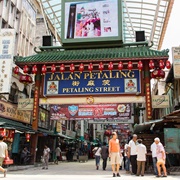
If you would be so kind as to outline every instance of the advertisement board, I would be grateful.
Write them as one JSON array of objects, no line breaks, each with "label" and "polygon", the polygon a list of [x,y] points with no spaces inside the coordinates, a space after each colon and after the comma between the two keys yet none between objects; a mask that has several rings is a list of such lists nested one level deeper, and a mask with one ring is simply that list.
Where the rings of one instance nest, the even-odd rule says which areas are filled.
[{"label": "advertisement board", "polygon": [[18,100],[18,110],[33,110],[33,102],[34,102],[33,98],[21,98],[19,99]]},{"label": "advertisement board", "polygon": [[15,37],[15,29],[1,29],[0,34],[0,73],[0,93],[10,93],[10,87],[12,75],[13,56],[14,55]]},{"label": "advertisement board", "polygon": [[103,71],[102,73],[98,71],[95,71],[91,73],[89,72],[76,72],[72,74],[70,72],[66,72],[62,74],[60,73],[47,73],[44,77],[44,95],[47,96],[73,95],[81,95],[102,94],[134,94],[138,92],[141,92],[141,80],[140,73],[138,70],[128,71],[127,70],[119,72],[118,70],[113,70],[115,71]]},{"label": "advertisement board", "polygon": [[97,122],[101,121],[116,122],[123,122],[127,123],[131,120],[132,108],[130,103],[115,103],[113,104],[93,104],[89,105],[85,104],[75,104],[51,105],[50,108],[50,120],[92,120]]},{"label": "advertisement board", "polygon": [[172,57],[173,63],[174,77],[176,79],[180,79],[180,47],[173,47],[172,50]]},{"label": "advertisement board", "polygon": [[169,106],[169,96],[167,95],[152,95],[152,108],[168,108]]},{"label": "advertisement board", "polygon": [[62,0],[62,21],[63,26],[62,33],[62,43],[83,42],[97,41],[116,40],[122,40],[122,18],[121,1],[117,0],[97,0],[93,1],[89,0]]}]

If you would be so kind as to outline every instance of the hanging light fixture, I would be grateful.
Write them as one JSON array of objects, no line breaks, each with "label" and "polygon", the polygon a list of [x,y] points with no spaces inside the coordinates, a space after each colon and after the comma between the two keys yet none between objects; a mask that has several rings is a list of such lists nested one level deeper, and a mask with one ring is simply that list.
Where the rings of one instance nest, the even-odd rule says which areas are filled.
[{"label": "hanging light fixture", "polygon": [[71,64],[70,67],[70,72],[73,74],[75,70],[75,68],[74,64]]},{"label": "hanging light fixture", "polygon": [[104,64],[101,62],[100,61],[99,66],[100,73],[102,73],[102,72],[104,68]]},{"label": "hanging light fixture", "polygon": [[30,140],[30,134],[28,133],[26,133],[26,141],[29,142]]},{"label": "hanging light fixture", "polygon": [[157,80],[165,78],[165,72],[161,69],[156,69],[151,73],[151,77],[155,79],[159,79]]},{"label": "hanging light fixture", "polygon": [[109,71],[111,72],[113,70],[113,66],[114,66],[112,62],[109,62],[108,67]]},{"label": "hanging light fixture", "polygon": [[128,70],[131,71],[133,67],[133,65],[131,61],[129,61],[128,64]]},{"label": "hanging light fixture", "polygon": [[89,70],[91,74],[93,69],[93,64],[91,62],[88,66],[88,70]]},{"label": "hanging light fixture", "polygon": [[16,66],[13,71],[15,75],[18,75],[19,73],[19,68],[20,67]]},{"label": "hanging light fixture", "polygon": [[120,72],[121,72],[123,68],[123,64],[121,60],[118,64],[118,68]]},{"label": "hanging light fixture", "polygon": [[84,64],[82,62],[79,66],[79,70],[81,74],[84,70]]},{"label": "hanging light fixture", "polygon": [[155,65],[153,61],[153,60],[150,60],[149,64],[149,68],[152,69],[156,68],[155,67]]},{"label": "hanging light fixture", "polygon": [[51,71],[53,75],[56,71],[56,66],[53,64],[51,67]]},{"label": "hanging light fixture", "polygon": [[32,74],[35,74],[36,76],[37,72],[37,66],[35,64],[32,68]]},{"label": "hanging light fixture", "polygon": [[167,60],[166,63],[166,68],[169,69],[171,68],[171,64],[169,60]]},{"label": "hanging light fixture", "polygon": [[162,60],[160,60],[159,63],[159,67],[160,69],[164,69],[165,67],[164,61]]},{"label": "hanging light fixture", "polygon": [[26,75],[28,73],[29,69],[27,65],[26,64],[23,68],[23,71]]},{"label": "hanging light fixture", "polygon": [[42,72],[41,70],[43,76],[44,75],[45,75],[47,71],[47,69],[46,65],[43,65],[42,68]]},{"label": "hanging light fixture", "polygon": [[143,65],[142,61],[139,61],[137,67],[138,65],[138,70],[141,71],[142,71],[143,67]]},{"label": "hanging light fixture", "polygon": [[65,65],[63,64],[60,65],[60,70],[61,74],[64,73],[65,69]]}]

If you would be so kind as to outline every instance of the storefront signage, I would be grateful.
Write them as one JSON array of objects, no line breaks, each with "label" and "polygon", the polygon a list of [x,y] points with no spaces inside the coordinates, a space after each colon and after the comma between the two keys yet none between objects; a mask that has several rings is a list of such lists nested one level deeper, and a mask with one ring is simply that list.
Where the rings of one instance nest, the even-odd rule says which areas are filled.
[{"label": "storefront signage", "polygon": [[9,93],[10,91],[10,87],[12,75],[12,71],[13,57],[14,53],[15,39],[15,30],[13,29],[1,29],[0,34],[0,94],[3,93]]},{"label": "storefront signage", "polygon": [[21,98],[23,99],[18,99],[18,110],[33,110],[33,98]]},{"label": "storefront signage", "polygon": [[70,72],[66,72],[62,74],[60,73],[47,73],[45,76],[44,91],[44,95],[47,96],[69,95],[100,94],[134,94],[141,91],[140,84],[140,74],[138,70],[128,71],[123,71],[121,72],[116,70],[114,71],[105,71],[101,72],[97,71],[90,73],[91,72],[87,72],[79,73],[81,72],[76,72],[72,74]]},{"label": "storefront signage", "polygon": [[17,121],[30,124],[31,120],[31,112],[29,111],[22,111],[17,109],[17,106],[11,104],[6,102],[0,101],[0,116],[7,118],[16,120]]},{"label": "storefront signage", "polygon": [[113,103],[115,104],[95,104],[91,105],[81,104],[76,105],[72,104],[66,105],[51,105],[50,108],[50,119],[53,120],[92,120],[98,122],[102,121],[115,122],[120,122],[122,121],[128,123],[131,119],[132,110],[131,105],[130,103],[123,103],[119,104]]},{"label": "storefront signage", "polygon": [[168,108],[169,106],[169,96],[167,95],[152,95],[152,108]]},{"label": "storefront signage", "polygon": [[180,77],[180,47],[173,47],[172,50],[172,56],[173,62],[174,74],[174,78],[179,79]]}]

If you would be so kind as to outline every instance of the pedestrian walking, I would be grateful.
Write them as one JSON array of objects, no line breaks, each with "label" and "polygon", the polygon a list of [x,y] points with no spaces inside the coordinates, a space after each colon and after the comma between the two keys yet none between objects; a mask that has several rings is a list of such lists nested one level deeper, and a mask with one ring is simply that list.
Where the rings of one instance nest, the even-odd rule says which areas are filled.
[{"label": "pedestrian walking", "polygon": [[101,152],[101,156],[103,160],[103,170],[106,170],[107,164],[107,160],[109,156],[109,152],[106,142],[103,142],[102,151]]},{"label": "pedestrian walking", "polygon": [[102,150],[100,146],[100,144],[98,144],[92,151],[94,152],[95,158],[96,170],[98,170],[100,165],[101,151]]},{"label": "pedestrian walking", "polygon": [[138,177],[141,173],[141,176],[144,176],[145,166],[146,159],[147,149],[145,145],[143,144],[142,143],[142,139],[138,139],[137,142],[138,142],[137,149],[137,174],[136,174]]},{"label": "pedestrian walking", "polygon": [[128,155],[127,153],[128,158],[130,158],[131,165],[132,169],[132,173],[130,174],[135,175],[136,175],[137,171],[137,136],[135,133],[132,138],[132,140],[130,140],[128,147]]},{"label": "pedestrian walking", "polygon": [[117,176],[116,175],[116,173],[119,178],[120,176],[119,172],[120,162],[120,156],[122,156],[120,148],[119,140],[117,138],[117,133],[115,132],[112,133],[112,137],[109,141],[109,157],[111,158],[111,162],[113,174],[113,177]]},{"label": "pedestrian walking", "polygon": [[161,143],[159,138],[155,138],[156,147],[157,163],[157,167],[158,173],[157,177],[161,177],[162,176],[161,173],[161,166],[162,168],[164,173],[163,177],[167,177],[167,173],[165,165],[166,157],[165,149],[164,148],[162,144],[163,143]]},{"label": "pedestrian walking", "polygon": [[61,150],[59,146],[58,145],[55,150],[56,156],[55,164],[56,163],[57,165],[59,160],[60,162]]},{"label": "pedestrian walking", "polygon": [[154,142],[151,144],[150,149],[152,153],[152,157],[153,165],[154,175],[158,175],[157,167],[156,163],[157,165],[157,159],[156,150],[156,146],[157,146],[155,142],[155,140],[154,138]]},{"label": "pedestrian walking", "polygon": [[48,164],[50,156],[50,149],[46,144],[44,147],[43,153],[43,157],[44,161],[42,169],[48,169]]},{"label": "pedestrian walking", "polygon": [[130,159],[127,155],[128,151],[128,143],[126,142],[124,147],[124,151],[125,165],[125,169],[127,174],[131,173],[130,172]]},{"label": "pedestrian walking", "polygon": [[6,174],[7,170],[3,168],[2,169],[3,162],[5,158],[8,158],[8,150],[7,145],[4,141],[3,143],[3,139],[4,139],[2,135],[0,135],[0,171],[3,172],[5,178],[6,176]]}]

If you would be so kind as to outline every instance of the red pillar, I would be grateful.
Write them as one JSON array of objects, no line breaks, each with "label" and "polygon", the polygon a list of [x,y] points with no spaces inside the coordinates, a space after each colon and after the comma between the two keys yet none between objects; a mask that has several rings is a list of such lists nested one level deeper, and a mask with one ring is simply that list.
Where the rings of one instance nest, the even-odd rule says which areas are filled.
[{"label": "red pillar", "polygon": [[[39,99],[40,95],[41,79],[41,70],[40,72],[41,66],[39,66],[38,65],[37,70],[38,68],[37,73],[35,77],[35,85],[34,98],[33,111],[32,126],[33,130],[37,132],[38,128],[39,111]],[[38,133],[36,133],[32,135],[31,142],[31,148],[32,152],[31,152],[33,156],[33,162],[37,161],[36,160],[36,151],[38,140]]]},{"label": "red pillar", "polygon": [[145,71],[144,77],[145,79],[145,85],[144,90],[145,88],[146,102],[146,112],[147,120],[148,120],[152,119],[152,104],[151,95],[151,91],[150,76],[150,72],[148,60],[145,64],[145,69],[144,67]]}]

